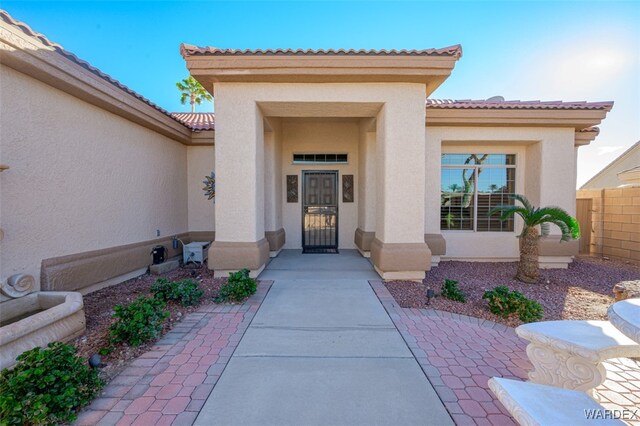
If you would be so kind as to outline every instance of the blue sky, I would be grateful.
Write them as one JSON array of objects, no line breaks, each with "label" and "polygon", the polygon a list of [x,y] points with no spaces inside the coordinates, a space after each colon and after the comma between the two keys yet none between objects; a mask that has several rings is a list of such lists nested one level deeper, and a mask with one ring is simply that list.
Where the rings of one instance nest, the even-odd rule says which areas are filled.
[{"label": "blue sky", "polygon": [[[601,133],[596,142],[579,150],[578,184],[582,183],[640,138],[640,2],[595,1],[591,2],[516,1],[382,2],[181,2],[147,1],[142,2],[106,1],[43,2],[2,0],[0,7],[67,49],[161,106],[171,111],[188,111],[188,106],[181,106],[175,82],[187,76],[185,64],[179,53],[180,42],[231,48],[334,48],[417,49],[462,44],[463,55],[450,78],[431,96],[435,98],[482,99],[497,95],[512,99],[616,101],[616,105],[601,127]],[[211,110],[212,105],[200,106],[199,111]]]}]

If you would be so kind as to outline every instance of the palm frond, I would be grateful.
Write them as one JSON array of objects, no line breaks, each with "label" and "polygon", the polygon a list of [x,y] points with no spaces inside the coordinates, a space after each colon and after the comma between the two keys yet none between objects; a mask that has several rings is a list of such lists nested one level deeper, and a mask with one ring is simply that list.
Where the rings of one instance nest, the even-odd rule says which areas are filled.
[{"label": "palm frond", "polygon": [[570,239],[578,239],[580,236],[580,228],[577,220],[562,208],[555,206],[540,208],[538,212],[537,224],[548,223],[554,224],[560,228],[562,233],[562,237],[561,240],[566,241]]},{"label": "palm frond", "polygon": [[580,228],[576,219],[563,209],[557,206],[553,206],[538,208],[534,207],[525,196],[518,194],[514,194],[509,197],[520,202],[523,206],[509,205],[500,205],[493,208],[489,211],[488,217],[500,212],[500,220],[504,221],[516,214],[522,217],[524,224],[523,232],[529,227],[540,226],[541,236],[547,236],[550,231],[550,225],[553,224],[559,227],[562,233],[561,239],[565,241],[569,239],[578,239],[580,236]]},{"label": "palm frond", "polygon": [[541,236],[545,237],[549,235],[550,231],[550,223],[546,222],[540,224],[541,234]]},{"label": "palm frond", "polygon": [[550,220],[550,221],[546,223],[551,223],[556,225],[561,231],[561,241],[567,241],[571,239],[572,235],[571,231],[569,227],[565,222],[558,220]]},{"label": "palm frond", "polygon": [[528,212],[522,207],[518,206],[508,205],[502,205],[496,207],[489,212],[488,216],[492,216],[493,214],[500,213],[500,220],[504,221],[517,214],[521,216],[524,220]]},{"label": "palm frond", "polygon": [[185,104],[187,99],[192,99],[192,103],[194,102],[199,105],[201,104],[203,100],[211,101],[214,99],[199,82],[191,76],[181,81],[176,83],[176,87],[181,91],[181,103]]},{"label": "palm frond", "polygon": [[534,207],[526,197],[520,194],[513,194],[509,197],[521,203],[525,209],[530,210],[534,210]]}]

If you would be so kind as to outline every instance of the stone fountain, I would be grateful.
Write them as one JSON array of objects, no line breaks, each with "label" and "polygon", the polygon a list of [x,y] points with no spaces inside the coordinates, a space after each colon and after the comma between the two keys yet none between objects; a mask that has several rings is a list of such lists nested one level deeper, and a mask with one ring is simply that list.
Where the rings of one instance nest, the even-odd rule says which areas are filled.
[{"label": "stone fountain", "polygon": [[0,369],[11,367],[16,363],[16,357],[22,353],[35,347],[44,347],[49,343],[55,341],[68,341],[82,334],[86,326],[82,295],[76,292],[53,292],[35,291],[36,283],[33,275],[23,274],[17,274],[10,277],[6,281],[0,281]]}]

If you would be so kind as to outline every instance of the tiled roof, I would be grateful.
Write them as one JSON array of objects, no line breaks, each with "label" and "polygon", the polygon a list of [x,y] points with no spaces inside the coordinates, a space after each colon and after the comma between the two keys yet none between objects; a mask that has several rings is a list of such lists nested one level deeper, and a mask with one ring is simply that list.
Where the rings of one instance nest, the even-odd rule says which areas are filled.
[{"label": "tiled roof", "polygon": [[508,101],[502,100],[461,100],[439,99],[426,99],[427,108],[450,109],[528,109],[553,110],[601,110],[610,111],[613,106],[613,102],[590,102],[580,101],[574,102],[552,101],[526,101],[512,100]]},{"label": "tiled roof", "polygon": [[[171,113],[172,116],[194,131],[215,130],[215,113]],[[599,133],[600,129],[595,126],[577,130],[581,133]]]},{"label": "tiled roof", "polygon": [[215,129],[215,113],[170,113],[173,117],[181,122],[194,131],[213,130]]},{"label": "tiled roof", "polygon": [[[192,130],[197,132],[204,130],[215,130],[215,125],[216,117],[214,113],[210,112],[172,112],[171,115],[176,119]],[[600,128],[594,126],[593,126],[578,130],[579,133],[600,133]],[[428,99],[427,101],[427,107],[430,107],[428,103],[435,99]]]},{"label": "tiled roof", "polygon": [[198,55],[225,56],[245,56],[249,55],[264,56],[451,56],[457,58],[461,57],[462,53],[462,49],[460,45],[455,45],[438,49],[408,50],[395,50],[335,49],[259,49],[254,50],[250,49],[227,49],[212,47],[200,47],[188,44],[182,44],[180,50],[183,57]]},{"label": "tiled roof", "polygon": [[167,111],[131,89],[87,62],[79,58],[74,54],[66,50],[59,44],[52,42],[44,35],[33,30],[25,23],[14,19],[8,12],[0,9],[0,19],[6,23],[20,30],[28,36],[36,38],[44,45],[52,48],[57,52],[71,61],[123,91],[131,95],[155,109],[188,127],[188,125],[172,115]]}]

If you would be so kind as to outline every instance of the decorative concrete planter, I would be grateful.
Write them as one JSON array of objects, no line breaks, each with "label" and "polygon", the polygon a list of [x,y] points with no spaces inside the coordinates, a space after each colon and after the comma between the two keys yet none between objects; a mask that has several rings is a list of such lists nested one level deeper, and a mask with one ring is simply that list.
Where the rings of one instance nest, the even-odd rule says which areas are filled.
[{"label": "decorative concrete planter", "polygon": [[82,295],[76,292],[35,292],[19,298],[3,302],[0,309],[0,369],[13,366],[16,362],[16,357],[22,353],[37,346],[45,347],[49,343],[55,341],[68,341],[82,334],[86,325]]}]

